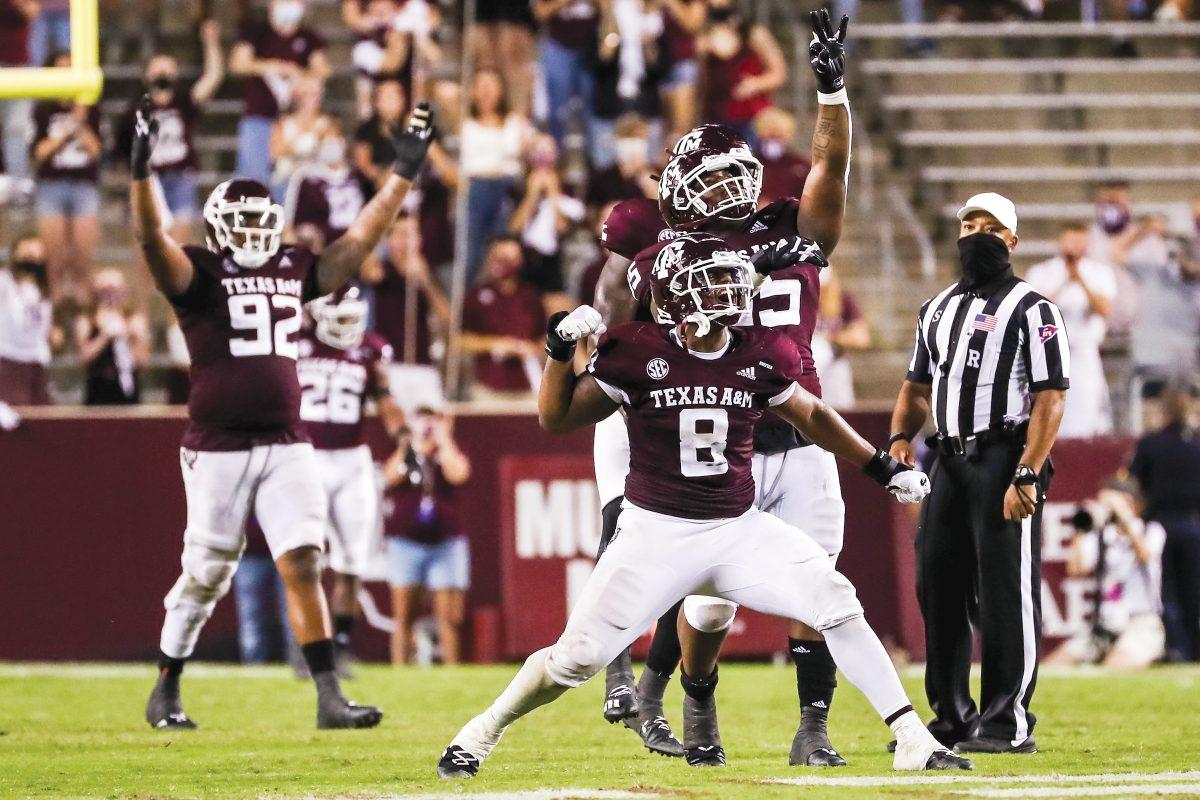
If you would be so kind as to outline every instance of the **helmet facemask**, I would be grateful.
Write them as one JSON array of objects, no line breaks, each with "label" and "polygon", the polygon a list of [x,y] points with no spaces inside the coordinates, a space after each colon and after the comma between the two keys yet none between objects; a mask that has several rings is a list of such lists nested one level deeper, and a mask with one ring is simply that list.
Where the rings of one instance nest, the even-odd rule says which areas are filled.
[{"label": "helmet facemask", "polygon": [[750,310],[751,298],[754,288],[752,272],[747,261],[733,251],[717,251],[709,258],[680,269],[671,279],[667,290],[680,301],[683,312],[681,323],[697,323],[699,336],[707,334],[712,324],[730,325]]},{"label": "helmet facemask", "polygon": [[329,346],[346,350],[359,346],[362,342],[367,328],[368,306],[366,301],[357,297],[344,297],[339,302],[327,297],[314,301],[311,311],[316,322],[315,333],[318,340]]},{"label": "helmet facemask", "polygon": [[234,262],[245,268],[259,268],[266,264],[279,249],[284,225],[284,210],[268,196],[244,196],[231,200],[225,199],[225,186],[216,189],[205,204],[203,212],[208,228],[208,246],[218,252],[227,252]]},{"label": "helmet facemask", "polygon": [[751,156],[739,156],[723,153],[713,153],[704,157],[699,165],[680,177],[672,196],[673,207],[680,212],[691,211],[705,220],[718,219],[733,222],[744,221],[754,214],[761,189],[762,177],[762,165]]}]

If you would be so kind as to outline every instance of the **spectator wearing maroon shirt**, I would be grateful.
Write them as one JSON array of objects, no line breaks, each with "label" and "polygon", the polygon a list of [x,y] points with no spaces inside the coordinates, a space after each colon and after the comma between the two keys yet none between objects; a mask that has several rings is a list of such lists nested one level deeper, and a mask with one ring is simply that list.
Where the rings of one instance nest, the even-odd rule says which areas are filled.
[{"label": "spectator wearing maroon shirt", "polygon": [[[207,20],[201,23],[199,34],[203,47],[203,69],[199,78],[188,88],[180,82],[179,64],[173,56],[163,53],[152,56],[147,63],[143,79],[154,108],[154,118],[158,124],[157,138],[150,165],[157,173],[167,207],[173,219],[170,234],[179,241],[192,240],[192,227],[198,216],[196,169],[197,165],[194,137],[204,106],[216,93],[223,79],[223,57],[220,45],[220,28],[217,20]],[[129,161],[137,103],[133,101],[126,111],[118,138],[118,155],[122,164]]]},{"label": "spectator wearing maroon shirt", "polygon": [[648,134],[651,150],[660,150],[662,136],[660,84],[670,70],[670,55],[663,36],[665,15],[654,0],[637,0],[619,4],[604,4],[601,18],[599,43],[594,53],[592,66],[594,85],[592,115],[589,121],[590,148],[593,165],[599,168],[610,167],[615,157],[613,140],[615,120],[627,113],[636,114],[649,121]]},{"label": "spectator wearing maroon shirt", "polygon": [[649,162],[650,146],[648,139],[649,127],[641,117],[631,114],[620,118],[614,127],[614,141],[615,163],[606,168],[594,169],[588,179],[586,198],[587,205],[594,208],[609,203],[637,197],[657,198],[657,182],[652,176]]},{"label": "spectator wearing maroon shirt", "polygon": [[763,184],[759,199],[760,209],[776,200],[802,196],[805,182],[812,166],[809,160],[794,150],[797,124],[791,115],[775,107],[771,107],[762,111],[755,117],[754,124],[759,140],[759,156],[764,168]]},{"label": "spectator wearing maroon shirt", "polygon": [[291,103],[296,82],[305,75],[322,84],[331,71],[323,38],[302,24],[305,9],[304,0],[271,0],[267,22],[253,23],[244,27],[231,53],[230,73],[243,79],[244,112],[238,124],[238,148],[237,171],[241,177],[267,183],[271,175],[269,147],[273,122]]},{"label": "spectator wearing maroon shirt", "polygon": [[740,15],[733,0],[708,0],[707,25],[697,43],[702,62],[702,92],[701,117],[704,121],[723,124],[736,128],[757,150],[757,137],[752,124],[754,116],[772,104],[771,94],[785,82],[787,73],[786,62],[776,39],[765,26],[752,23]]},{"label": "spectator wearing maroon shirt", "polygon": [[520,242],[515,237],[502,236],[492,242],[485,265],[485,280],[469,294],[464,305],[461,344],[465,353],[475,354],[475,382],[472,395],[475,400],[511,401],[531,398],[531,376],[539,373],[541,363],[545,325],[545,311],[542,295],[537,289],[521,280],[523,254]]},{"label": "spectator wearing maroon shirt", "polygon": [[370,186],[372,195],[376,185],[387,177],[394,156],[392,144],[393,131],[401,124],[407,105],[407,94],[403,85],[399,81],[389,80],[376,83],[373,92],[373,113],[357,127],[353,138],[352,153],[352,162],[355,168]]},{"label": "spectator wearing maroon shirt", "polygon": [[[68,294],[81,302],[87,293],[90,271],[99,230],[98,221],[98,163],[101,152],[100,117],[97,107],[65,101],[45,101],[36,105],[34,111],[34,141],[32,152],[37,177],[36,204],[37,225],[40,238],[51,244],[48,250],[48,264],[51,292],[55,298]],[[51,66],[70,67],[70,54],[56,55]]]},{"label": "spectator wearing maroon shirt", "polygon": [[415,69],[417,59],[431,66],[442,60],[440,50],[432,39],[433,28],[436,23],[436,11],[424,0],[343,0],[342,7],[343,18],[356,36],[356,42],[351,52],[352,61],[357,71],[355,86],[357,119],[364,119],[372,113],[372,90],[379,81],[396,80],[401,82],[408,96],[426,96],[423,85],[414,85],[421,72]]},{"label": "spectator wearing maroon shirt", "polygon": [[293,174],[286,193],[285,216],[288,225],[308,243],[318,245],[313,250],[318,252],[344,234],[361,211],[366,202],[361,183],[349,168],[346,139],[335,127],[326,133],[319,142],[316,157],[316,163]]},{"label": "spectator wearing maroon shirt", "polygon": [[384,258],[372,257],[363,267],[361,277],[372,288],[373,310],[372,330],[383,337],[394,350],[395,360],[389,371],[394,395],[409,407],[424,402],[441,402],[444,396],[438,364],[444,350],[444,335],[450,319],[450,304],[422,254],[422,243],[416,219],[410,215],[402,215],[389,231]]},{"label": "spectator wearing maroon shirt", "polygon": [[116,269],[105,269],[96,273],[93,283],[94,308],[76,318],[74,335],[80,363],[86,374],[84,401],[86,405],[120,405],[140,403],[140,369],[148,362],[150,354],[149,327],[145,313],[132,307],[124,275]]},{"label": "spectator wearing maroon shirt", "polygon": [[663,98],[666,102],[670,141],[676,140],[696,124],[696,84],[699,78],[699,68],[696,51],[696,37],[703,30],[707,9],[705,0],[662,0],[664,25],[663,37],[665,41],[671,68],[662,83]]},{"label": "spectator wearing maroon shirt", "polygon": [[531,113],[531,98],[534,81],[533,54],[535,50],[534,31],[535,25],[529,0],[489,0],[476,5],[476,26],[468,33],[472,40],[477,67],[501,72],[507,85],[510,108],[527,116]]},{"label": "spectator wearing maroon shirt", "polygon": [[[0,0],[0,67],[18,67],[38,63],[31,60],[30,29],[39,12],[39,0]],[[26,99],[0,102],[0,138],[3,142],[2,154],[5,173],[17,180],[28,180],[30,171],[27,144],[29,132],[32,103]]]},{"label": "spectator wearing maroon shirt", "polygon": [[570,114],[574,107],[581,111],[585,130],[590,128],[590,119],[593,103],[592,56],[596,49],[601,3],[597,0],[533,0],[533,15],[541,30],[540,44],[540,59],[547,97],[548,112],[547,127],[561,148],[564,144]]},{"label": "spectator wearing maroon shirt", "polygon": [[469,544],[457,516],[457,488],[469,480],[471,463],[455,443],[452,433],[452,417],[427,407],[416,410],[409,428],[398,437],[398,447],[384,464],[384,531],[387,538],[388,580],[392,595],[395,629],[391,641],[391,662],[398,666],[409,662],[412,645],[412,629],[422,589],[430,590],[443,665],[458,664],[461,658],[460,633],[463,620],[465,595],[470,579]]}]

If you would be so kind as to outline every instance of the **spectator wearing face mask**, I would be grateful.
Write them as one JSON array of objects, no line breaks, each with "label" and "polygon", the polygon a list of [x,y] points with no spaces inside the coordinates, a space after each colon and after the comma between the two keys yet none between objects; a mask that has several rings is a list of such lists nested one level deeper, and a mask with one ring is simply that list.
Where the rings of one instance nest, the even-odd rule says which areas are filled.
[{"label": "spectator wearing face mask", "polygon": [[600,37],[592,68],[594,79],[594,99],[589,131],[592,163],[599,168],[609,167],[614,161],[614,121],[626,114],[635,114],[648,121],[646,134],[652,150],[661,149],[662,132],[660,83],[670,71],[670,52],[662,35],[664,30],[663,11],[654,0],[613,0],[602,5]]},{"label": "spectator wearing face mask", "polygon": [[560,249],[561,239],[571,227],[585,219],[584,203],[564,191],[557,170],[558,151],[553,138],[545,133],[535,137],[530,149],[530,169],[526,182],[524,195],[510,220],[509,233],[520,236],[526,255],[525,279],[544,292],[561,292],[563,288],[562,261]]},{"label": "spectator wearing face mask", "polygon": [[373,88],[380,81],[400,81],[407,96],[424,96],[424,92],[414,85],[415,63],[418,57],[431,66],[440,60],[440,52],[431,37],[436,20],[435,10],[423,0],[342,0],[343,19],[358,37],[350,55],[358,74],[355,81],[357,115],[360,120],[370,115]]},{"label": "spectator wearing face mask", "polygon": [[349,167],[346,140],[338,130],[332,129],[323,136],[318,146],[315,161],[293,175],[288,187],[285,205],[285,218],[295,232],[311,226],[310,240],[315,237],[319,242],[318,252],[343,235],[357,217],[366,202],[361,184]]},{"label": "spectator wearing face mask", "polygon": [[760,208],[778,199],[802,196],[805,182],[812,166],[810,161],[794,149],[797,126],[794,117],[777,108],[771,107],[762,111],[755,117],[754,126],[760,141],[759,156],[763,166],[763,184],[759,199]]},{"label": "spectator wearing face mask", "polygon": [[326,55],[324,38],[302,24],[305,8],[304,0],[270,0],[267,23],[251,23],[244,27],[231,53],[230,70],[232,75],[243,78],[244,112],[238,123],[238,147],[237,170],[239,177],[269,182],[272,170],[271,155],[272,126],[282,110],[293,106],[293,92],[301,78],[310,78],[321,86],[330,73],[330,65]]},{"label": "spectator wearing face mask", "polygon": [[43,405],[51,402],[46,369],[54,349],[61,345],[62,333],[53,323],[48,281],[45,243],[36,236],[26,235],[17,239],[12,248],[9,268],[0,272],[0,402],[16,405]]},{"label": "spectator wearing face mask", "polygon": [[[99,162],[101,151],[99,108],[62,100],[38,102],[34,110],[34,140],[31,152],[36,169],[36,211],[39,236],[52,245],[47,254],[51,293],[55,297],[70,296],[75,303],[83,303],[99,233]],[[67,52],[54,56],[52,66],[70,67],[70,56]]]},{"label": "spectator wearing face mask", "polygon": [[475,354],[475,381],[471,399],[485,401],[528,400],[541,368],[545,322],[545,309],[541,292],[522,280],[523,254],[519,240],[511,236],[501,236],[494,240],[489,249],[484,270],[484,281],[469,294],[464,305],[461,344],[464,353]]},{"label": "spectator wearing face mask", "polygon": [[[192,227],[198,216],[196,171],[198,167],[194,137],[204,106],[216,93],[223,79],[223,58],[220,46],[220,28],[217,20],[205,20],[199,28],[203,49],[203,69],[201,75],[189,88],[181,83],[179,65],[173,56],[163,53],[152,56],[146,64],[143,80],[154,109],[153,115],[158,127],[156,142],[148,165],[154,170],[173,222],[169,233],[182,243],[192,239]],[[121,121],[117,154],[121,163],[128,164],[138,101],[131,102]]]},{"label": "spectator wearing face mask", "polygon": [[701,83],[701,119],[727,125],[737,130],[757,149],[757,137],[752,120],[759,112],[772,105],[772,93],[784,83],[787,73],[786,62],[776,39],[765,26],[752,23],[740,14],[733,0],[708,0],[707,25],[698,42],[698,50],[702,58]]},{"label": "spectator wearing face mask", "polygon": [[1068,392],[1059,434],[1061,438],[1089,437],[1111,433],[1113,424],[1108,387],[1100,351],[1107,332],[1107,322],[1118,290],[1115,271],[1109,264],[1088,257],[1088,227],[1081,223],[1069,223],[1061,227],[1059,238],[1059,255],[1030,267],[1025,279],[1036,290],[1058,306],[1071,337],[1071,369],[1072,391]]},{"label": "spectator wearing face mask", "polygon": [[1157,216],[1135,220],[1133,216],[1130,187],[1125,182],[1112,182],[1098,187],[1096,194],[1096,218],[1089,234],[1088,256],[1121,267],[1147,266],[1152,267],[1164,267],[1168,262],[1165,219]]},{"label": "spectator wearing face mask", "polygon": [[140,370],[149,359],[149,331],[146,315],[130,306],[124,276],[116,269],[105,269],[97,273],[93,281],[94,306],[89,313],[77,317],[75,325],[75,342],[86,377],[84,400],[86,405],[106,405],[135,404],[140,402]]},{"label": "spectator wearing face mask", "polygon": [[594,169],[589,177],[585,199],[588,206],[593,208],[612,202],[639,197],[657,198],[657,182],[652,176],[649,162],[650,146],[648,139],[649,127],[641,117],[630,114],[620,118],[614,127],[615,138],[614,142],[615,162],[610,167]]}]

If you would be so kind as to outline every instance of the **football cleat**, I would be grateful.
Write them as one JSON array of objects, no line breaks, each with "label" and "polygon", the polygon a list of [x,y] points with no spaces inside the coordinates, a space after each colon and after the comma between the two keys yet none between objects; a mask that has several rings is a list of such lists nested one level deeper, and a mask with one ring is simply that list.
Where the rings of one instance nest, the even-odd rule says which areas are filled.
[{"label": "football cleat", "polygon": [[721,742],[718,723],[715,695],[701,701],[685,694],[684,707],[684,747],[686,762],[691,766],[701,766],[722,767],[726,765],[726,758]]},{"label": "football cleat", "polygon": [[603,713],[605,719],[610,723],[617,723],[638,716],[638,706],[635,692],[631,685],[619,685],[609,690],[605,698]]},{"label": "football cleat", "polygon": [[460,746],[452,744],[446,748],[439,760],[437,768],[438,777],[445,780],[471,778],[477,775],[481,763],[479,758]]},{"label": "football cleat", "polygon": [[893,759],[893,769],[900,771],[939,770],[957,769],[968,770],[974,769],[970,760],[955,754],[936,739],[918,720],[912,724],[896,728],[897,744]]},{"label": "football cleat", "polygon": [[978,736],[963,740],[955,746],[955,750],[961,752],[1001,754],[999,753],[1026,754],[1034,754],[1038,752],[1034,738],[1031,736],[1014,746],[1011,741],[999,738]]},{"label": "football cleat", "polygon": [[378,725],[382,719],[384,713],[374,706],[360,705],[336,695],[318,696],[317,725],[318,729],[335,729],[372,728]]},{"label": "football cleat", "polygon": [[949,750],[941,749],[930,755],[925,765],[924,770],[974,770],[974,765],[970,760]]},{"label": "football cleat", "polygon": [[182,730],[196,729],[198,725],[187,716],[182,707],[177,687],[172,688],[168,686],[165,675],[161,674],[148,700],[145,712],[145,719],[153,728],[161,730],[169,729]]},{"label": "football cleat", "polygon": [[683,744],[676,738],[668,721],[661,714],[657,715],[642,714],[637,718],[624,720],[625,725],[639,735],[645,747],[651,752],[668,757],[683,757],[685,753]]},{"label": "football cleat", "polygon": [[828,737],[825,717],[802,714],[801,721],[794,737],[789,756],[789,766],[835,767],[846,766],[846,761],[833,747]]}]

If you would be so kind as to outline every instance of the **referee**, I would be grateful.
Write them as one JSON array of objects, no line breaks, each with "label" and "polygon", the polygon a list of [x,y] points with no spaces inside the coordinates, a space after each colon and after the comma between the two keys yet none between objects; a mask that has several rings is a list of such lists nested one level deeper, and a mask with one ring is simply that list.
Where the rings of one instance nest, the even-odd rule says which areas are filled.
[{"label": "referee", "polygon": [[[935,715],[929,730],[944,744],[964,752],[1033,753],[1035,716],[1028,711],[1035,686],[1041,633],[1040,587],[1041,505],[1053,471],[1048,457],[1062,418],[1070,361],[1067,336],[1058,308],[1013,274],[1009,258],[1018,241],[1016,208],[1010,200],[992,192],[974,195],[959,211],[961,279],[924,304],[918,316],[914,353],[892,417],[891,455],[907,465],[915,465],[913,440],[931,412],[936,432],[928,440],[936,455],[930,495],[923,508],[917,538],[917,592],[925,626],[927,661],[925,680],[927,696]],[[970,695],[969,677],[973,648],[972,625],[981,632],[982,690],[978,708]]]}]

